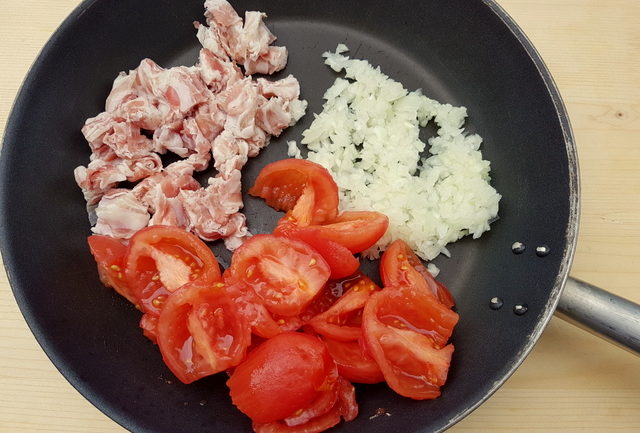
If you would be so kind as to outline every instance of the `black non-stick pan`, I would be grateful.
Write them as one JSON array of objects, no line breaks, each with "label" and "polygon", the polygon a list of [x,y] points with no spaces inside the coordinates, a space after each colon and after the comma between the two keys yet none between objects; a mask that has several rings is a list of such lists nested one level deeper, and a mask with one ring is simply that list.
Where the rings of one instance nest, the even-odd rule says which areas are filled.
[{"label": "black non-stick pan", "polygon": [[[483,136],[483,155],[492,162],[492,184],[502,195],[499,220],[478,240],[464,239],[451,247],[452,258],[436,258],[442,280],[456,297],[460,321],[453,338],[456,349],[448,381],[440,398],[432,401],[412,401],[396,395],[384,385],[357,386],[361,414],[372,414],[382,407],[394,416],[372,418],[365,415],[334,429],[343,432],[428,432],[446,429],[478,406],[510,376],[534,345],[561,298],[575,246],[579,203],[579,187],[575,148],[565,109],[547,70],[529,42],[507,15],[492,1],[447,0],[368,1],[234,0],[236,10],[259,10],[269,13],[268,25],[291,54],[285,74],[293,73],[302,84],[302,97],[309,101],[309,113],[321,111],[322,94],[337,76],[322,63],[321,53],[346,42],[354,57],[365,58],[410,89],[422,88],[424,93],[440,101],[468,107],[467,131]],[[186,386],[173,379],[155,346],[144,337],[137,326],[140,313],[100,282],[85,240],[90,231],[82,194],[73,180],[72,168],[88,162],[89,149],[80,131],[85,119],[100,113],[114,77],[148,56],[164,66],[195,63],[198,47],[191,22],[204,19],[202,1],[148,0],[125,2],[95,0],[83,2],[62,25],[43,50],[22,87],[7,126],[1,161],[0,186],[0,227],[3,257],[16,299],[35,336],[59,370],[89,400],[124,427],[137,432],[249,432],[251,422],[231,405],[223,373]],[[266,163],[286,157],[285,141],[298,138],[313,118],[309,114],[247,165],[242,178],[246,188]],[[260,201],[247,197],[245,209],[252,232],[267,231],[279,216]],[[564,312],[573,315],[582,300],[596,297],[563,297]],[[230,256],[221,243],[210,245],[225,267]],[[619,337],[626,346],[638,349],[637,330]],[[527,254],[513,254],[511,245],[519,240],[528,246]],[[491,308],[491,298],[501,298],[503,308]],[[537,246],[547,246],[549,254],[535,255]],[[621,308],[631,311],[634,306],[621,301]],[[571,280],[571,294],[580,286]]]}]

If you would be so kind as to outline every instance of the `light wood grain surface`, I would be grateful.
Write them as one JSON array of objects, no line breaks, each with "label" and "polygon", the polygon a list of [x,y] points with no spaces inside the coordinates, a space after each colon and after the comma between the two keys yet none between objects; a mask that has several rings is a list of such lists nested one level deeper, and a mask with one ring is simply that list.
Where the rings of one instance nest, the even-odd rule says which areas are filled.
[{"label": "light wood grain surface", "polygon": [[[571,274],[640,303],[640,98],[640,2],[636,0],[501,0],[501,4],[516,20],[538,49],[552,73],[567,106],[577,142],[582,181],[582,209],[579,242]],[[640,432],[640,359],[554,317],[530,356],[504,386],[482,406],[450,431],[455,432]],[[35,341],[17,307],[4,274],[0,270],[0,432],[115,432],[124,430],[90,404],[65,381]],[[60,23],[77,4],[78,0],[0,0],[0,131],[4,128],[14,97],[29,67],[43,45]]]}]

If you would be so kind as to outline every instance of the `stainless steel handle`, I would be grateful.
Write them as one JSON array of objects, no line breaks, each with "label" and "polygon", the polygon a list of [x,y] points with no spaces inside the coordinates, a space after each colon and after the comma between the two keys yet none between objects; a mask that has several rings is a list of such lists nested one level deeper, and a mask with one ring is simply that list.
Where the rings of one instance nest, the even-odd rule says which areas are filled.
[{"label": "stainless steel handle", "polygon": [[633,353],[640,354],[640,305],[579,280],[569,277],[566,283],[555,313],[560,317]]}]

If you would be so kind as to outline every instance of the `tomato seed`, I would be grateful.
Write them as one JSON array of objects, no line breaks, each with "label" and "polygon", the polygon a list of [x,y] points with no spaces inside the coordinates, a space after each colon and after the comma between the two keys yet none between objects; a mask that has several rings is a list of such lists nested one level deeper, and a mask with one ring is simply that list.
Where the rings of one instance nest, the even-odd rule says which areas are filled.
[{"label": "tomato seed", "polygon": [[114,264],[110,266],[110,269],[114,271],[119,271],[117,272],[121,271],[121,268],[117,265]]},{"label": "tomato seed", "polygon": [[153,307],[154,306],[158,308],[163,304],[167,296],[161,295],[152,300]]}]

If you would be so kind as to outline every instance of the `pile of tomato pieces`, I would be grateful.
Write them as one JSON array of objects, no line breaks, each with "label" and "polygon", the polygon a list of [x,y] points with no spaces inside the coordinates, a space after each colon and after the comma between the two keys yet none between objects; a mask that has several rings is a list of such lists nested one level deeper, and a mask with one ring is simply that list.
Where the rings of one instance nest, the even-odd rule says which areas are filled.
[{"label": "pile of tomato pieces", "polygon": [[385,381],[395,392],[413,399],[435,399],[446,380],[454,345],[447,343],[458,320],[452,296],[442,284],[436,281],[403,241],[394,241],[382,256],[380,266],[383,289],[358,271],[360,262],[356,254],[375,244],[387,229],[388,219],[375,211],[338,212],[338,188],[329,173],[319,165],[303,160],[290,159],[269,164],[262,170],[249,193],[264,199],[271,206],[286,213],[271,234],[252,235],[234,253],[229,268],[223,272],[208,246],[191,233],[177,227],[153,226],[140,230],[128,242],[95,234],[88,239],[102,282],[117,291],[143,312],[140,324],[145,335],[158,345],[165,363],[178,379],[187,384],[206,376],[225,371],[231,375],[227,383],[233,403],[252,419],[254,431],[264,433],[320,432],[357,416],[358,408],[352,383],[376,383]]}]

